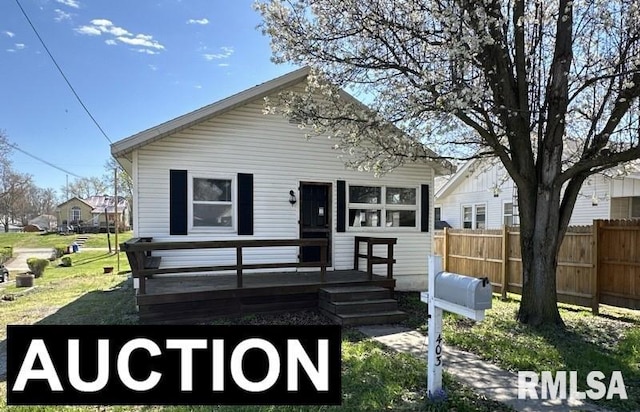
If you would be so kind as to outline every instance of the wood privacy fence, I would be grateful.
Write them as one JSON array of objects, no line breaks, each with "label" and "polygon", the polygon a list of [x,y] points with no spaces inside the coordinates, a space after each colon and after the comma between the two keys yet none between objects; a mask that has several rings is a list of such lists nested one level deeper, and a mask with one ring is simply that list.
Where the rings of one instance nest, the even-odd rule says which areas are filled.
[{"label": "wood privacy fence", "polygon": [[[598,313],[600,303],[640,310],[640,220],[594,220],[593,226],[575,226],[569,228],[561,246],[558,257],[558,266],[556,274],[558,301],[590,307],[594,313]],[[434,253],[443,256],[443,269],[448,271],[473,276],[487,276],[496,290],[506,296],[506,292],[521,293],[522,285],[522,263],[520,249],[520,235],[518,227],[505,227],[501,229],[490,230],[447,229],[434,232]]]}]

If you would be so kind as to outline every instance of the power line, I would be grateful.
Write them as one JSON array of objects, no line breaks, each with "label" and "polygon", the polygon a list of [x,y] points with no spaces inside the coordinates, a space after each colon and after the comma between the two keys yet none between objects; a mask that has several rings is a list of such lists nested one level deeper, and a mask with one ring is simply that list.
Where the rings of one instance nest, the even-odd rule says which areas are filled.
[{"label": "power line", "polygon": [[50,162],[36,156],[18,147],[16,144],[8,143],[9,146],[18,151],[26,155],[47,165],[65,173],[72,176],[81,179],[84,178],[76,174],[66,170]]},{"label": "power line", "polygon": [[68,86],[80,104],[87,114],[103,135],[111,145],[112,141],[107,135],[103,129],[91,113],[80,97],[55,59],[38,32],[22,6],[19,0],[15,0],[23,15],[27,21],[42,45]]}]

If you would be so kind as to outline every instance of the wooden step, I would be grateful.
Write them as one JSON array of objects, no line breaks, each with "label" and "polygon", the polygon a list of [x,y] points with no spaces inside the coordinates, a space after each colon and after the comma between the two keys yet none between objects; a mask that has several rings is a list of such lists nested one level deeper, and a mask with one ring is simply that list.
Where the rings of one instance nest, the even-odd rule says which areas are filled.
[{"label": "wooden step", "polygon": [[407,314],[398,310],[381,312],[375,312],[363,314],[347,314],[339,315],[326,311],[321,308],[321,312],[335,323],[342,325],[362,325],[383,324],[396,323],[406,319]]},{"label": "wooden step", "polygon": [[390,299],[391,297],[391,291],[387,288],[375,286],[347,286],[345,287],[330,287],[319,289],[319,299],[331,302],[343,302],[369,300]]},{"label": "wooden step", "polygon": [[326,311],[340,315],[344,314],[369,313],[392,311],[397,310],[397,301],[393,299],[382,299],[357,301],[331,302],[321,299],[319,302],[319,306]]}]

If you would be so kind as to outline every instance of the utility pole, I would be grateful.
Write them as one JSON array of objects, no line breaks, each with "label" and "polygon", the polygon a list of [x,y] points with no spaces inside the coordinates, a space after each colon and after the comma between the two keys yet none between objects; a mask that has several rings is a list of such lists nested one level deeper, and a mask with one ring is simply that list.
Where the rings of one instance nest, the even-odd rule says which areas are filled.
[{"label": "utility pole", "polygon": [[107,234],[108,248],[110,254],[112,251],[111,243],[110,238],[109,219],[108,218],[108,196],[104,196],[105,201],[105,205],[104,210],[105,214],[106,232]]},{"label": "utility pole", "polygon": [[119,223],[118,206],[119,199],[118,196],[118,170],[117,166],[114,170],[114,184],[115,204],[114,209],[115,215],[114,219],[115,225],[115,250],[117,258],[117,269],[116,273],[120,273],[120,260],[118,238]]}]

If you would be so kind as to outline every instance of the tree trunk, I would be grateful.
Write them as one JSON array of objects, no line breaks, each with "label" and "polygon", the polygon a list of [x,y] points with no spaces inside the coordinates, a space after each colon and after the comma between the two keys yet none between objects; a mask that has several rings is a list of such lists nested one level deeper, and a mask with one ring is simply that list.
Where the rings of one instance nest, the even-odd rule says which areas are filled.
[{"label": "tree trunk", "polygon": [[560,193],[559,189],[549,190],[539,190],[528,198],[535,198],[534,202],[528,203],[536,207],[524,207],[524,213],[520,214],[522,266],[523,275],[522,298],[517,317],[518,321],[534,326],[549,325],[564,326],[557,307],[556,279],[557,259],[557,253],[562,240],[559,228],[559,205]]}]

